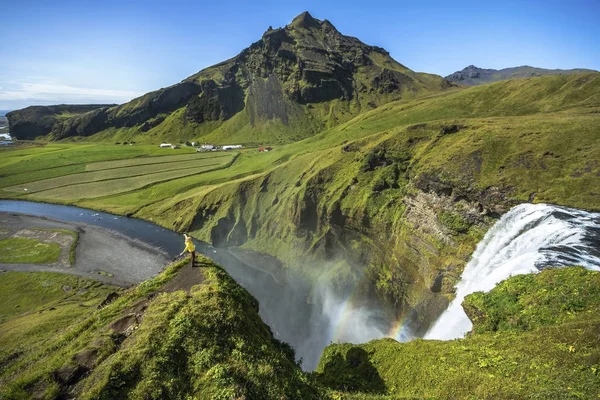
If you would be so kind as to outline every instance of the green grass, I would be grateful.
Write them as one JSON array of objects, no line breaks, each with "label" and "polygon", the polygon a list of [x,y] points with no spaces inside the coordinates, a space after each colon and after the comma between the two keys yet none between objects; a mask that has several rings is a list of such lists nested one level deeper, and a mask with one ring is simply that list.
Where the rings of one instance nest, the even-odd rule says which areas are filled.
[{"label": "green grass", "polygon": [[[213,168],[226,163],[232,159],[234,155],[227,155],[223,157],[213,158],[202,158],[193,160],[161,163],[154,163],[147,165],[142,165],[126,167],[117,167],[110,169],[104,169],[93,172],[86,172],[58,177],[5,188],[3,190],[22,193],[27,189],[27,193],[33,193],[71,185],[138,176],[157,174],[169,171],[180,171],[174,173],[184,175],[191,171],[195,171],[198,167]],[[174,175],[169,174],[169,179]]]},{"label": "green grass", "polygon": [[78,232],[65,229],[41,229],[37,228],[32,230],[47,231],[61,233],[69,235],[73,238],[73,240],[69,248],[69,264],[72,266],[76,263],[76,251],[79,240],[79,234]]},{"label": "green grass", "polygon": [[[317,370],[320,381],[331,389],[332,397],[348,399],[399,399],[406,398],[509,399],[520,398],[543,399],[593,399],[600,393],[600,350],[597,339],[597,331],[600,326],[597,298],[600,294],[600,274],[577,268],[545,270],[538,275],[510,278],[489,293],[472,295],[465,301],[479,304],[479,311],[507,325],[508,329],[494,330],[485,329],[465,339],[442,341],[417,340],[407,343],[399,343],[391,339],[379,340],[360,345],[336,344],[328,346],[325,350]],[[513,318],[525,319],[528,323],[516,331]],[[578,302],[575,307],[565,305],[565,299],[568,303]],[[505,306],[521,303],[520,311],[513,306]]]},{"label": "green grass", "polygon": [[463,302],[463,307],[474,325],[472,332],[477,334],[482,333],[532,331],[542,327],[565,324],[600,315],[600,273],[588,271],[582,268],[569,268],[564,270],[548,271],[538,275],[519,275],[498,284],[494,290],[488,293],[478,292],[471,295]]},{"label": "green grass", "polygon": [[[315,399],[324,397],[294,362],[293,349],[274,339],[269,328],[259,319],[257,302],[221,269],[205,259],[200,258],[201,267],[193,271],[204,276],[204,282],[192,288],[189,294],[182,291],[160,293],[161,287],[178,274],[185,260],[172,265],[158,276],[124,292],[112,303],[79,319],[58,335],[48,335],[44,345],[25,352],[0,369],[1,395],[4,399],[25,398],[35,395],[49,399],[65,394],[84,399],[141,398],[154,399],[171,398],[225,399],[234,398],[249,398],[272,399],[290,398]],[[130,314],[140,301],[148,303],[141,322],[127,335],[111,330],[110,324]],[[77,358],[84,354],[93,354],[89,372],[75,384],[60,384],[57,371],[70,371],[77,368]]]},{"label": "green grass", "polygon": [[73,241],[69,248],[69,263],[72,267],[75,264],[76,260],[76,252],[77,246],[79,242],[79,232],[63,229],[49,229],[52,231],[67,234],[73,237]]},{"label": "green grass", "polygon": [[[2,159],[0,163],[0,174],[4,176],[26,172],[43,170],[70,165],[92,163],[98,161],[116,160],[146,156],[160,156],[173,155],[174,149],[162,149],[155,145],[120,146],[109,144],[83,144],[61,143],[49,143],[39,147],[19,149],[2,150]],[[192,148],[177,149],[178,154],[194,152]]]},{"label": "green grass", "polygon": [[110,292],[117,288],[101,284],[95,281],[57,273],[39,273],[11,272],[0,273],[0,365],[5,366],[5,362],[16,354],[17,358],[24,354],[28,353],[40,348],[44,342],[63,330],[83,316],[92,312],[95,308],[106,296]]},{"label": "green grass", "polygon": [[187,161],[194,161],[208,159],[228,158],[232,157],[231,153],[211,152],[196,152],[192,154],[184,154],[165,156],[145,157],[112,161],[97,162],[86,165],[86,171],[95,171],[109,169],[138,166],[142,165],[163,164],[167,165],[176,164],[182,164]]},{"label": "green grass", "polygon": [[0,240],[0,263],[18,263],[22,264],[33,263],[47,264],[56,262],[60,254],[60,245],[53,243],[49,244],[43,243],[38,240],[26,238],[8,238]]},{"label": "green grass", "polygon": [[75,184],[41,191],[29,196],[35,199],[42,200],[49,200],[69,202],[73,200],[74,195],[79,199],[86,199],[107,196],[139,189],[162,181],[166,181],[186,176],[200,174],[213,169],[218,168],[218,165],[207,165],[169,171],[155,173],[118,179],[111,179],[80,184]]}]

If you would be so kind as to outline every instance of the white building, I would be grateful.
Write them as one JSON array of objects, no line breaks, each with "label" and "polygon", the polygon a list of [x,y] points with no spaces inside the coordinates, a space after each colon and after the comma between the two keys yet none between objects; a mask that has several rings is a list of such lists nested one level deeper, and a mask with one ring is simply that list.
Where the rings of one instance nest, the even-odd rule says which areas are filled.
[{"label": "white building", "polygon": [[161,148],[168,148],[172,147],[172,144],[168,143],[163,143],[158,146]]},{"label": "white building", "polygon": [[201,149],[206,150],[212,150],[216,148],[216,146],[208,144],[205,144],[201,146]]},{"label": "white building", "polygon": [[225,145],[221,148],[224,150],[242,149],[242,145]]}]

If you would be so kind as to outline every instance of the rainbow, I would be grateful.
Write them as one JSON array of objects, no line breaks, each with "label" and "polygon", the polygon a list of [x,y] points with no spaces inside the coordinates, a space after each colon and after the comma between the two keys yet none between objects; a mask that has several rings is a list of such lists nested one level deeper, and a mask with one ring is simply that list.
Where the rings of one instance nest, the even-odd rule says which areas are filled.
[{"label": "rainbow", "polygon": [[[340,304],[329,305],[329,310],[328,312],[331,323],[330,331],[328,335],[329,343],[345,342],[349,341],[347,332],[355,332],[359,330],[363,330],[367,326],[359,327],[363,329],[358,329],[357,324],[366,323],[357,317],[367,311],[358,304],[359,295],[354,291]],[[366,341],[388,337],[400,341],[408,341],[410,338],[407,327],[404,322],[404,318],[393,322],[387,332],[379,330],[373,327],[362,340]]]}]

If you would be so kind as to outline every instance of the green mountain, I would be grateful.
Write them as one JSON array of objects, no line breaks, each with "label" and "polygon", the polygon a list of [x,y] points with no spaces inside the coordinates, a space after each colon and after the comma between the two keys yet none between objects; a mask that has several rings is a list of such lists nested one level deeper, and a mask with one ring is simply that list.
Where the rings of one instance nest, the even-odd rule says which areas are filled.
[{"label": "green mountain", "polygon": [[414,72],[392,59],[384,49],[364,44],[355,38],[342,35],[328,20],[318,21],[305,11],[284,28],[266,30],[262,38],[233,58],[201,71],[177,84],[147,94],[122,105],[99,109],[61,121],[44,130],[36,130],[30,133],[25,129],[19,129],[18,114],[11,115],[14,137],[21,138],[48,134],[51,139],[62,139],[75,136],[93,136],[99,140],[123,140],[135,137],[138,142],[158,143],[164,140],[198,140],[225,143],[287,143],[307,137],[348,120],[358,114],[394,100],[412,98],[446,89],[452,85],[439,76]]},{"label": "green mountain", "polygon": [[60,104],[62,105],[44,106],[32,106],[19,110],[12,111],[6,114],[8,121],[9,129],[15,138],[22,140],[27,140],[42,136],[48,135],[53,129],[72,117],[87,113],[94,110],[109,108],[115,106],[114,104],[102,105],[72,105]]},{"label": "green mountain", "polygon": [[469,65],[461,71],[457,71],[445,77],[445,79],[453,83],[467,85],[471,86],[490,83],[508,79],[558,75],[563,75],[594,72],[598,72],[590,69],[571,69],[567,70],[555,69],[546,69],[527,66],[522,66],[502,69],[498,70],[494,69],[485,69],[477,67],[473,65]]}]

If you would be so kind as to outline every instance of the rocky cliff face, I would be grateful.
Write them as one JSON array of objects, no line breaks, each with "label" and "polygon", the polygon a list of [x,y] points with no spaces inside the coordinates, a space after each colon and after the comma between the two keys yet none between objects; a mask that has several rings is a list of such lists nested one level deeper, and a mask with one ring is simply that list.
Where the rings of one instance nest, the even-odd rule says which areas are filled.
[{"label": "rocky cliff face", "polygon": [[66,105],[44,106],[31,106],[24,109],[13,111],[6,114],[9,124],[9,130],[16,139],[23,140],[33,139],[39,136],[44,136],[49,134],[57,126],[77,115],[88,113],[108,108],[115,105],[100,105]]},{"label": "rocky cliff face", "polygon": [[[175,132],[190,138],[202,137],[219,141],[241,132],[236,141],[248,143],[255,139],[257,131],[261,131],[263,141],[287,142],[314,134],[324,128],[346,120],[360,112],[393,100],[445,89],[451,85],[439,76],[416,73],[393,60],[385,50],[365,44],[355,38],[342,35],[328,20],[319,21],[306,12],[296,17],[287,27],[267,30],[261,39],[230,60],[206,69],[173,86],[150,93],[119,106],[96,110],[90,113],[74,117],[52,126],[50,136],[54,139],[76,136],[90,136],[111,128],[122,134],[155,141],[167,138]],[[30,135],[46,134],[48,130],[38,130]]]},{"label": "rocky cliff face", "polygon": [[461,71],[457,71],[445,78],[450,82],[467,85],[477,85],[489,83],[507,79],[522,78],[557,75],[568,75],[570,74],[596,72],[588,69],[572,69],[568,70],[554,69],[545,69],[528,66],[524,66],[501,69],[502,70],[480,68],[473,65],[469,65]]}]

